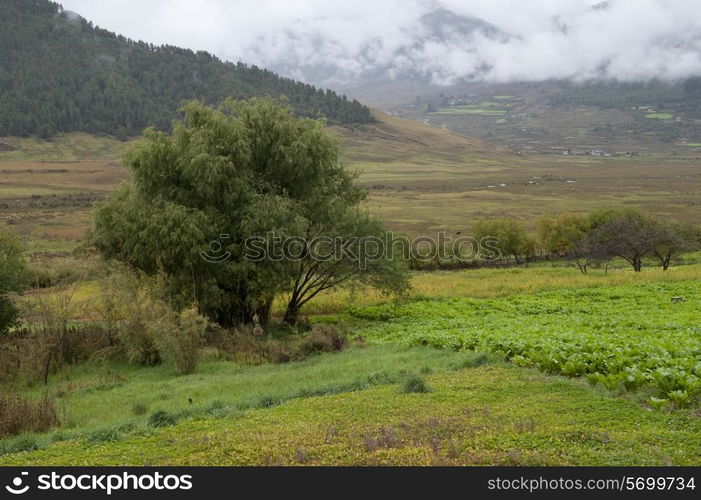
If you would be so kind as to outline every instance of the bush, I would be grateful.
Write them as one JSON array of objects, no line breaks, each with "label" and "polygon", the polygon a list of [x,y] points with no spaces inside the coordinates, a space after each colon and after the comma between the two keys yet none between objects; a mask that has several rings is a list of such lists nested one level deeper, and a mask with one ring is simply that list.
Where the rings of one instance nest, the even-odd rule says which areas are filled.
[{"label": "bush", "polygon": [[17,310],[10,301],[7,295],[9,293],[21,291],[24,286],[28,283],[29,277],[29,272],[23,257],[23,253],[24,249],[17,235],[5,229],[0,228],[0,334],[4,333],[11,327],[15,325],[19,314]]},{"label": "bush", "polygon": [[31,268],[31,279],[32,285],[38,288],[47,288],[58,285],[74,283],[80,279],[79,273],[73,268],[68,266],[52,267],[35,266]]},{"label": "bush", "polygon": [[315,324],[312,328],[308,335],[302,340],[299,346],[302,353],[307,356],[317,354],[324,352],[337,352],[343,350],[347,344],[347,335],[332,325],[324,324]]},{"label": "bush", "polygon": [[44,431],[58,424],[57,412],[54,401],[46,394],[39,400],[35,402],[30,401],[16,394],[0,393],[0,437],[16,435],[26,431],[39,432]]},{"label": "bush", "polygon": [[17,325],[20,314],[20,312],[16,306],[12,303],[8,297],[0,295],[0,334],[1,334],[7,331],[12,327]]},{"label": "bush", "polygon": [[174,415],[162,410],[155,410],[149,417],[147,422],[149,426],[154,427],[165,427],[175,425],[177,422],[177,417]]},{"label": "bush", "polygon": [[116,331],[116,336],[129,362],[136,364],[150,366],[160,364],[162,360],[153,335],[155,330],[149,327],[152,321],[157,320],[161,314],[167,310],[159,301],[155,300],[151,290],[145,286],[133,275],[112,276],[112,280],[103,285],[102,296],[102,313],[105,324]]},{"label": "bush", "polygon": [[102,282],[102,300],[99,309],[104,324],[113,331],[128,361],[135,364],[146,365],[157,365],[164,359],[173,363],[178,373],[189,374],[195,371],[199,357],[199,349],[208,326],[207,320],[193,307],[178,313],[170,302],[167,284],[162,276],[151,278],[137,275],[127,269],[121,269]]},{"label": "bush", "polygon": [[56,371],[65,364],[73,364],[96,358],[97,354],[110,352],[112,345],[112,339],[108,331],[100,325],[89,324],[66,326],[59,323],[43,321],[43,323],[16,329],[0,338],[0,383],[41,380],[45,376]]},{"label": "bush", "polygon": [[34,451],[39,449],[42,447],[34,435],[22,435],[11,439],[6,439],[0,440],[0,456],[17,453]]},{"label": "bush", "polygon": [[295,335],[287,335],[281,339],[274,339],[274,333],[267,332],[265,339],[253,333],[253,329],[249,327],[240,327],[233,330],[227,330],[214,326],[208,330],[207,339],[208,344],[214,346],[219,350],[226,354],[227,358],[242,364],[250,364],[254,365],[266,362],[277,363],[283,363],[302,360],[309,356],[325,352],[337,352],[342,350],[349,344],[345,333],[332,325],[318,324],[312,327],[310,332],[300,339]]},{"label": "bush", "polygon": [[132,413],[137,416],[145,415],[146,414],[148,410],[148,406],[144,403],[135,403],[132,407]]},{"label": "bush", "polygon": [[430,390],[427,385],[424,379],[420,376],[416,374],[411,374],[403,381],[400,387],[400,393],[426,393]]},{"label": "bush", "polygon": [[173,362],[179,374],[191,374],[195,372],[199,358],[199,349],[208,325],[207,319],[199,314],[195,308],[183,310],[180,314],[165,312],[163,317],[150,323],[148,327],[151,331],[151,335],[159,351],[166,360]]},{"label": "bush", "polygon": [[87,437],[87,441],[92,444],[97,444],[107,442],[112,442],[119,441],[123,436],[121,432],[118,428],[114,427],[108,427],[106,428],[98,429],[91,432]]}]

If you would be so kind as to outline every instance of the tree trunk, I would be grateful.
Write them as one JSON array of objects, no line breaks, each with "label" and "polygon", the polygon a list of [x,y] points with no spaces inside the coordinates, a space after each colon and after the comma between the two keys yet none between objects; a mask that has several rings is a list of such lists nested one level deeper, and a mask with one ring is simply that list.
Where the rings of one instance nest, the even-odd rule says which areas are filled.
[{"label": "tree trunk", "polygon": [[635,257],[632,262],[633,267],[635,272],[641,272],[642,267],[642,263],[641,258],[637,257]]},{"label": "tree trunk", "polygon": [[295,326],[297,323],[299,315],[299,306],[296,300],[291,300],[288,304],[283,320],[284,323],[290,326]]}]

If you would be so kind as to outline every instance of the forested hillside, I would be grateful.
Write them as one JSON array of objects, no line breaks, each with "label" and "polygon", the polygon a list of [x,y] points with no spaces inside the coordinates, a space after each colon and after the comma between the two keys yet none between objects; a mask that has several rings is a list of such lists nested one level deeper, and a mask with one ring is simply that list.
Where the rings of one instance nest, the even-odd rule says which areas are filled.
[{"label": "forested hillside", "polygon": [[97,27],[74,13],[63,9],[59,4],[43,0],[2,0],[0,11],[0,136],[8,135],[49,137],[59,132],[79,131],[114,134],[119,137],[135,136],[148,126],[168,129],[183,100],[197,98],[214,104],[228,97],[245,98],[264,95],[287,96],[298,115],[313,117],[324,116],[333,124],[367,123],[374,121],[368,108],[335,93],[279,76],[270,71],[253,66],[224,62],[206,52],[197,52],[172,46],[159,46],[132,40]]}]

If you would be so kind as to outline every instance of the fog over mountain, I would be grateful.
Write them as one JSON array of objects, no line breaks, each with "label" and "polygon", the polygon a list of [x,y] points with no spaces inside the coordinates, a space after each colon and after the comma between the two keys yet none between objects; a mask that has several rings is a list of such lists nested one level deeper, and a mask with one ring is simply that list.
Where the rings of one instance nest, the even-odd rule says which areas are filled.
[{"label": "fog over mountain", "polygon": [[451,84],[463,80],[503,81],[563,79],[674,80],[701,75],[701,3],[696,0],[528,0],[439,0],[357,0],[353,2],[258,0],[179,0],[163,1],[123,0],[63,0],[62,5],[101,26],[136,39],[206,50],[226,59],[256,64],[311,83],[335,87],[357,83],[408,79],[437,84]]}]

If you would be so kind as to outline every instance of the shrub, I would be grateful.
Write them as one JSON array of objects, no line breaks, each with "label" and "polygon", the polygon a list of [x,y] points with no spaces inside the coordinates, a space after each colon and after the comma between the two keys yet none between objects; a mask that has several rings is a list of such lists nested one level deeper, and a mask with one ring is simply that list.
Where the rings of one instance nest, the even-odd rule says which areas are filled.
[{"label": "shrub", "polygon": [[424,379],[420,376],[416,374],[410,374],[402,383],[400,387],[400,393],[426,393],[430,390],[427,385]]},{"label": "shrub", "polygon": [[4,439],[0,441],[0,456],[5,455],[38,450],[42,447],[34,435],[23,435],[10,439]]},{"label": "shrub", "polygon": [[31,279],[32,285],[38,288],[49,288],[57,285],[74,283],[80,279],[79,272],[74,268],[67,266],[50,267],[38,266],[31,267]]},{"label": "shrub", "polygon": [[12,327],[17,325],[20,313],[17,307],[12,303],[8,297],[0,295],[0,334],[4,333]]},{"label": "shrub", "polygon": [[160,298],[163,283],[157,278],[150,279],[137,274],[126,268],[117,267],[111,271],[109,275],[100,282],[101,291],[100,300],[96,308],[102,322],[114,336],[123,354],[130,363],[149,366],[161,364],[162,358],[154,336],[156,329],[152,327],[152,323],[161,321],[172,314],[171,309]]},{"label": "shrub", "polygon": [[92,444],[97,444],[105,442],[113,442],[118,441],[122,438],[122,434],[119,428],[113,427],[108,427],[106,428],[98,429],[91,432],[87,437],[87,441]]},{"label": "shrub", "polygon": [[14,326],[18,317],[18,311],[10,301],[7,296],[8,293],[21,291],[23,287],[27,284],[29,277],[29,273],[23,255],[24,249],[17,235],[5,229],[0,228],[0,334],[5,333],[10,327]]},{"label": "shrub", "polygon": [[324,352],[337,352],[343,350],[347,344],[347,335],[332,325],[324,324],[315,324],[312,328],[307,337],[302,340],[299,347],[303,354],[307,356]]},{"label": "shrub", "polygon": [[132,413],[137,416],[145,415],[147,413],[148,409],[147,405],[143,403],[135,403],[132,407]]},{"label": "shrub", "polygon": [[36,381],[54,372],[66,363],[72,364],[94,359],[98,353],[109,353],[112,342],[109,332],[99,325],[85,324],[81,325],[65,326],[59,323],[45,321],[40,324],[15,329],[12,333],[4,335],[0,340],[0,383],[7,383],[19,381]]},{"label": "shrub", "polygon": [[489,354],[481,352],[474,352],[466,355],[464,358],[453,365],[456,370],[459,370],[467,368],[472,368],[482,366],[489,363],[499,361],[499,357],[493,354]]},{"label": "shrub", "polygon": [[231,330],[227,330],[211,325],[207,332],[206,342],[226,354],[227,358],[242,364],[250,364],[254,365],[266,362],[277,363],[283,363],[302,360],[309,356],[325,352],[337,352],[345,348],[348,344],[346,333],[331,325],[318,324],[313,326],[308,334],[300,339],[295,335],[286,335],[281,339],[274,338],[274,333],[267,332],[265,339],[255,335],[252,328],[244,326]]},{"label": "shrub", "polygon": [[268,408],[273,407],[278,405],[282,402],[280,398],[275,396],[269,395],[263,395],[258,400],[255,405],[256,408]]},{"label": "shrub", "polygon": [[155,410],[149,417],[147,422],[149,426],[154,427],[165,427],[175,425],[177,422],[177,417],[163,410]]},{"label": "shrub", "polygon": [[30,401],[16,394],[0,393],[0,437],[16,435],[26,431],[39,432],[44,431],[58,424],[58,416],[54,401],[46,394],[39,400],[35,402]]},{"label": "shrub", "polygon": [[148,326],[158,350],[166,360],[173,362],[179,374],[191,374],[195,372],[199,357],[199,348],[208,325],[207,319],[199,314],[194,307],[183,311],[179,314],[164,311],[164,316],[157,320],[152,321]]}]

